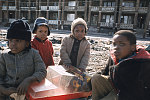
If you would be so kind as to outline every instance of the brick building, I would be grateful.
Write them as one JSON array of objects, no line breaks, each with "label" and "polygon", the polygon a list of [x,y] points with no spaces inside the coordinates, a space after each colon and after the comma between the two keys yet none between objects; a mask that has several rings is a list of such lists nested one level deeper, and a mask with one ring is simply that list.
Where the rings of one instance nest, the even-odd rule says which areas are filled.
[{"label": "brick building", "polygon": [[65,29],[70,29],[70,25],[73,20],[78,17],[82,17],[83,18],[87,21],[88,25],[90,31],[107,32],[110,33],[120,29],[130,29],[136,31],[140,33],[144,33],[143,37],[147,34],[145,34],[149,29],[150,31],[150,1],[148,0],[0,0],[0,23],[4,25],[11,22],[16,19],[26,18],[26,19],[30,24],[34,22],[34,21],[37,17],[42,16],[48,19],[49,23],[52,28]]}]

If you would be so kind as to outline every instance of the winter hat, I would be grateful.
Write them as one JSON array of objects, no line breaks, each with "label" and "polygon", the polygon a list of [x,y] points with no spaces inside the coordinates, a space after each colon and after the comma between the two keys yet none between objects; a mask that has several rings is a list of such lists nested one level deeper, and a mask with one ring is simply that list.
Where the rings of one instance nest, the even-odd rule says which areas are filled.
[{"label": "winter hat", "polygon": [[37,31],[38,26],[43,26],[43,25],[47,26],[48,30],[48,35],[50,35],[50,30],[48,24],[48,20],[43,17],[39,17],[35,20],[34,25],[34,27],[32,33],[35,33],[36,29]]},{"label": "winter hat", "polygon": [[30,27],[28,23],[23,21],[24,20],[17,20],[13,22],[12,22],[8,30],[7,31],[7,39],[20,39],[28,41],[31,41],[31,32]]},{"label": "winter hat", "polygon": [[78,18],[76,19],[72,22],[71,29],[72,34],[73,32],[73,31],[76,25],[84,25],[85,27],[85,33],[87,33],[87,30],[88,28],[86,23],[85,20],[82,19],[82,18]]}]

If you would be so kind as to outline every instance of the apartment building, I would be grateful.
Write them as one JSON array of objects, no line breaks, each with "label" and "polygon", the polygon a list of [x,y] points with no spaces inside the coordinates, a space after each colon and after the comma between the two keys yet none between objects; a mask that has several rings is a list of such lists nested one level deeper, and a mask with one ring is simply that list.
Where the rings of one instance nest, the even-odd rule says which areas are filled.
[{"label": "apartment building", "polygon": [[128,29],[140,32],[147,32],[150,28],[150,1],[148,0],[0,0],[0,23],[4,24],[4,25],[11,22],[16,19],[26,18],[27,22],[28,21],[31,25],[37,17],[42,16],[48,19],[50,27],[60,29],[70,29],[71,22],[75,19],[75,18],[80,17],[84,18],[87,22],[88,24],[89,30],[93,31],[104,32],[112,33],[120,29]]}]

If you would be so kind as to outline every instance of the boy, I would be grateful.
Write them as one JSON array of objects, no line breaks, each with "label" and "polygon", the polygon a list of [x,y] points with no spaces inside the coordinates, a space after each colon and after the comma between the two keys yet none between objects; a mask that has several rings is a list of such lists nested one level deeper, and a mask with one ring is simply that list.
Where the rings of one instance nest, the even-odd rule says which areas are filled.
[{"label": "boy", "polygon": [[52,42],[48,40],[47,36],[50,35],[50,32],[48,24],[48,20],[43,17],[40,17],[36,19],[34,23],[33,34],[36,34],[32,41],[31,40],[31,44],[32,48],[33,48],[39,51],[39,53],[41,56],[46,66],[46,68],[51,65],[54,65],[53,54],[54,50],[53,52]]},{"label": "boy", "polygon": [[88,63],[90,55],[90,44],[87,40],[85,36],[86,36],[87,32],[87,25],[85,21],[81,18],[79,18],[75,19],[72,23],[71,28],[71,32],[70,36],[64,38],[61,45],[60,53],[60,57],[61,59],[60,64],[62,64],[66,65],[65,67],[69,69],[74,68],[71,66],[73,66],[79,69],[83,72],[85,72],[86,68],[88,65]]},{"label": "boy", "polygon": [[[129,59],[150,59],[150,54],[142,48],[137,47],[136,44],[136,38],[132,31],[126,30],[121,30],[117,32],[116,32],[113,37],[113,47],[111,52],[111,56],[109,59],[105,69],[102,73],[102,75],[98,74],[97,74],[93,76],[91,81],[92,83],[92,100],[104,100],[109,96],[110,96],[108,100],[117,100],[118,98],[119,96],[119,100],[139,100],[139,99],[136,98],[134,94],[136,93],[136,88],[134,92],[133,91],[124,92],[125,88],[123,86],[131,81],[131,80],[136,78],[136,76],[131,79],[130,78],[135,71],[137,72],[136,68],[133,70],[129,70],[133,67],[140,66],[138,67],[143,67],[142,64],[136,64],[136,61],[132,62],[137,65],[131,65],[131,63],[127,62],[131,60]],[[128,78],[122,77],[120,75],[121,79],[118,78],[118,73],[124,73],[125,70],[126,74],[125,72],[124,76],[127,74],[128,76]],[[128,64],[129,65],[124,66],[122,63],[124,62]],[[125,82],[121,81],[123,80],[125,79],[129,80]],[[126,89],[128,88],[128,90],[130,90],[129,86],[127,86]],[[124,69],[124,67],[129,68],[124,70]],[[131,85],[132,87],[137,84],[133,84],[135,85]],[[145,99],[141,99],[140,97],[140,100],[146,100]],[[146,65],[148,66],[147,62]],[[133,95],[129,94],[132,93]],[[131,71],[133,72],[129,73]],[[118,69],[119,67],[119,71]],[[140,71],[139,69],[138,71]],[[118,97],[117,96],[118,93]],[[125,95],[126,93],[126,97]]]},{"label": "boy", "polygon": [[30,84],[37,81],[39,82],[46,77],[46,73],[47,73],[45,65],[39,54],[35,49],[31,49],[30,43],[31,37],[31,33],[29,25],[21,20],[16,20],[18,21],[14,21],[10,26],[7,32],[8,46],[10,49],[11,50],[4,51],[0,56],[0,100],[7,100],[12,93],[17,93],[18,95],[22,95],[26,93]]}]

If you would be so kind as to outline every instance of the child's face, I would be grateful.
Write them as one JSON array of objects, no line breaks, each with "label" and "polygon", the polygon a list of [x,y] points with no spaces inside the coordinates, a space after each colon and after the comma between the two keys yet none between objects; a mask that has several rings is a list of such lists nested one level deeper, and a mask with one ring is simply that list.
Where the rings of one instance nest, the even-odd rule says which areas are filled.
[{"label": "child's face", "polygon": [[25,49],[25,48],[29,46],[29,42],[25,41],[26,40],[14,39],[10,39],[8,40],[9,42],[9,47],[12,53],[16,54],[20,52]]},{"label": "child's face", "polygon": [[124,36],[120,35],[115,35],[113,38],[113,45],[114,55],[115,55],[117,59],[121,59],[127,57],[131,55],[134,50],[135,52],[136,47],[135,44],[133,44],[131,45],[129,41],[130,40],[126,40],[128,39]]},{"label": "child's face", "polygon": [[46,39],[48,34],[48,30],[47,26],[40,26],[37,28],[36,35],[39,39],[44,40]]},{"label": "child's face", "polygon": [[85,29],[84,25],[79,25],[75,26],[75,27],[73,32],[75,33],[73,33],[75,38],[79,40],[82,40],[85,36],[86,32],[85,34]]}]

